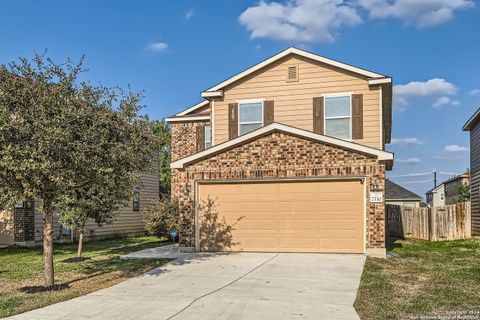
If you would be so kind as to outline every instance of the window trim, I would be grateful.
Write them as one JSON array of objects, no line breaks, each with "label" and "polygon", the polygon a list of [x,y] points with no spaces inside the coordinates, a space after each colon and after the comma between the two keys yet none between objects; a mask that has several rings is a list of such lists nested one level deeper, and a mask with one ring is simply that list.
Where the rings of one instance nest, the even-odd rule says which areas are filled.
[{"label": "window trim", "polygon": [[[209,125],[205,125],[204,128],[204,149],[207,149],[213,146],[212,143],[212,126],[211,124]],[[208,126],[210,129],[210,142],[209,140],[210,146],[207,146],[207,136],[206,132]]]},{"label": "window trim", "polygon": [[[140,196],[138,195],[139,196],[134,196],[132,200],[132,211],[135,212],[139,212],[140,210]],[[135,205],[137,202],[137,206]]]},{"label": "window trim", "polygon": [[[350,122],[349,129],[349,137],[345,139],[340,138],[336,137],[330,136],[331,137],[348,141],[352,141],[352,129],[353,125],[352,106],[352,92],[347,92],[349,93],[328,94],[322,95],[324,98],[323,108],[324,120],[323,118],[324,124],[324,132],[326,136],[328,136],[326,130],[327,132],[327,125],[326,127],[327,120],[342,119],[350,119],[349,124]],[[327,117],[326,112],[326,108],[327,104],[326,102],[328,98],[339,98],[342,97],[349,97],[349,111],[350,115],[349,116],[345,116]]]},{"label": "window trim", "polygon": [[[242,134],[240,129],[241,125],[254,124],[262,123],[261,124],[260,128],[264,126],[264,105],[265,99],[254,99],[250,100],[245,100],[237,101],[237,107],[238,121],[237,130],[238,136],[251,132],[252,131],[246,132]],[[240,119],[240,109],[242,104],[252,104],[254,103],[260,103],[261,105],[261,122],[255,121],[241,122]]]}]

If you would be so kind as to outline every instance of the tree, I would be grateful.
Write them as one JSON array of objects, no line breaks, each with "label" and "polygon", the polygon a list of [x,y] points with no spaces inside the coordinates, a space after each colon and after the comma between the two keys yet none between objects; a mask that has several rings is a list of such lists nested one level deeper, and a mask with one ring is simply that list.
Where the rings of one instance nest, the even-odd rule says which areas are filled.
[{"label": "tree", "polygon": [[[457,201],[458,203],[470,201],[470,190],[469,186],[466,186],[462,184],[458,186],[457,187],[458,199]],[[465,174],[469,177],[469,181],[471,177],[471,172],[469,168],[467,168],[464,174]]]},{"label": "tree", "polygon": [[166,190],[170,190],[171,180],[171,171],[170,167],[171,157],[171,132],[169,124],[165,121],[160,121],[156,120],[151,122],[152,129],[154,134],[157,138],[159,145],[159,149],[158,168],[159,172],[160,184],[161,189]]},{"label": "tree", "polygon": [[460,203],[470,201],[470,190],[468,186],[463,185],[459,185],[457,188],[458,196],[459,194],[458,201],[456,201]]},{"label": "tree", "polygon": [[98,177],[92,184],[84,188],[75,190],[63,197],[59,204],[59,219],[62,225],[72,230],[77,230],[79,235],[78,242],[77,258],[82,258],[83,245],[85,226],[88,220],[92,220],[99,225],[107,224],[112,222],[119,207],[128,204],[125,202],[133,196],[131,187],[123,172],[119,170],[110,172],[109,174]]},{"label": "tree", "polygon": [[[45,287],[54,286],[53,249],[53,213],[76,195],[90,199],[90,192],[109,192],[108,188],[98,187],[97,183],[104,184],[108,177],[119,177],[114,183],[121,182],[112,189],[121,189],[119,195],[126,198],[132,194],[139,184],[138,172],[146,172],[151,169],[153,151],[156,147],[156,140],[153,135],[147,117],[139,115],[141,94],[123,91],[119,88],[108,88],[79,81],[79,77],[84,74],[83,57],[78,64],[68,60],[59,65],[44,55],[36,54],[31,61],[25,58],[0,67],[0,204],[4,207],[10,207],[15,203],[29,199],[40,199],[45,221],[43,243],[43,250],[45,269]],[[81,219],[82,206],[71,212],[72,218]]]}]

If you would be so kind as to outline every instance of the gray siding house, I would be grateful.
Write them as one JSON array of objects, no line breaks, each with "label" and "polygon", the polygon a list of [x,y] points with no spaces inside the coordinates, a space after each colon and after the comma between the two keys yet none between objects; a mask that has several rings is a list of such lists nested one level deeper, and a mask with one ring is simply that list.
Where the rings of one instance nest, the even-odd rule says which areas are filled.
[{"label": "gray siding house", "polygon": [[480,107],[466,123],[463,127],[463,131],[470,131],[470,167],[471,173],[470,182],[471,200],[472,222],[472,236],[480,236],[480,171]]}]

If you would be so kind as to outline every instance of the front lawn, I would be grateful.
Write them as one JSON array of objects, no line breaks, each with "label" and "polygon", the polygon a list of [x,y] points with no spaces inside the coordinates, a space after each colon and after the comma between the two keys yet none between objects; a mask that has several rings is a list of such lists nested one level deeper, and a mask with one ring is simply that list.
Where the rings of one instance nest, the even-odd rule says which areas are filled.
[{"label": "front lawn", "polygon": [[71,262],[76,254],[76,245],[68,244],[56,244],[54,257],[55,265],[56,290],[48,291],[42,291],[43,279],[43,257],[41,248],[17,248],[13,247],[0,249],[0,318],[34,309],[83,295],[121,282],[130,277],[136,276],[161,265],[167,260],[120,260],[120,256],[127,253],[157,246],[164,244],[157,237],[137,237],[87,242],[84,245],[84,260],[80,262]]},{"label": "front lawn", "polygon": [[446,312],[480,312],[480,239],[434,242],[415,240],[397,240],[393,245],[393,252],[402,257],[385,259],[371,258],[367,259],[355,305],[357,311],[362,319],[372,320],[403,319],[410,319],[421,316],[445,315]]}]

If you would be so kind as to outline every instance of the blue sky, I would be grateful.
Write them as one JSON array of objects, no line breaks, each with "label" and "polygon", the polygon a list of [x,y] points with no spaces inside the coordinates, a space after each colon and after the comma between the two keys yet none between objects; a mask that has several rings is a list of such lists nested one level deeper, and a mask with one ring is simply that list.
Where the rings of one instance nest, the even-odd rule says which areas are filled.
[{"label": "blue sky", "polygon": [[[430,175],[398,177],[405,175],[430,172],[435,169],[447,173],[458,173],[469,167],[468,136],[460,128],[480,104],[480,72],[478,31],[480,27],[479,3],[469,0],[350,0],[232,1],[211,0],[139,1],[106,0],[100,1],[39,1],[3,0],[0,4],[0,63],[6,63],[21,56],[31,57],[33,50],[41,51],[47,48],[50,56],[60,61],[67,57],[77,59],[85,53],[89,80],[109,85],[131,85],[134,90],[144,90],[146,111],[153,119],[160,119],[173,114],[200,101],[200,92],[234,74],[290,46],[296,46],[316,53],[393,77],[395,86],[393,133],[395,143],[387,148],[396,154],[395,168],[390,174],[393,180],[422,195],[432,184]],[[450,176],[440,175],[440,180]]]}]

